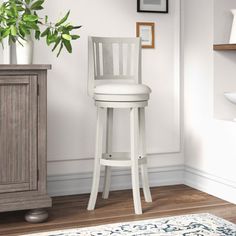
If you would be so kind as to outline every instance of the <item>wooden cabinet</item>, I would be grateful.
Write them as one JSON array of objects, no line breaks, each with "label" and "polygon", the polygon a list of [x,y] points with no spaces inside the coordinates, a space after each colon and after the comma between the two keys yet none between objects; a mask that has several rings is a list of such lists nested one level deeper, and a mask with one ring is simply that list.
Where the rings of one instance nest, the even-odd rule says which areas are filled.
[{"label": "wooden cabinet", "polygon": [[45,211],[35,209],[51,207],[51,200],[46,191],[46,133],[47,109],[47,71],[51,67],[48,65],[0,65],[0,212],[17,210],[34,209],[27,215],[27,219],[34,222],[45,220],[46,216]]}]

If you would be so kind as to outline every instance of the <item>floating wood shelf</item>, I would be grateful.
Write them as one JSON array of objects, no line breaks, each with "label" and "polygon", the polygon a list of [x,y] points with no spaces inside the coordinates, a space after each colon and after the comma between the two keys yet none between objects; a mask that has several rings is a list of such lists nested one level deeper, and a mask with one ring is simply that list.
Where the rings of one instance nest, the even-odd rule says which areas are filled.
[{"label": "floating wood shelf", "polygon": [[236,50],[236,44],[214,44],[213,48],[215,49],[213,50],[224,51],[232,51]]}]

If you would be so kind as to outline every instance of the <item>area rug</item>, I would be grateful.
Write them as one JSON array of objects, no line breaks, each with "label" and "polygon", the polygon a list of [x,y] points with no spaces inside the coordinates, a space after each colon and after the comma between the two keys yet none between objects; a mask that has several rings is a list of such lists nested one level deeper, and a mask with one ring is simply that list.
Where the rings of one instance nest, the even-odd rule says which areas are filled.
[{"label": "area rug", "polygon": [[181,216],[147,220],[122,223],[115,224],[103,225],[95,227],[79,228],[66,230],[46,232],[45,233],[29,234],[26,236],[150,236],[169,236],[167,235],[176,236],[226,236],[236,236],[236,225],[227,221],[210,214],[205,213],[201,214],[185,215]]}]

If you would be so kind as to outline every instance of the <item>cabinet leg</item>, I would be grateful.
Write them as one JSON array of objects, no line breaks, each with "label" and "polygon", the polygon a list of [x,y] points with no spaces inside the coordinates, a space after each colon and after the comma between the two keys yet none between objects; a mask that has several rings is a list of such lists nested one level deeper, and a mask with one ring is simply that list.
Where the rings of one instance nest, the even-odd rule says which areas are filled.
[{"label": "cabinet leg", "polygon": [[35,209],[28,211],[25,215],[25,220],[30,223],[41,223],[47,220],[48,218],[48,212],[44,209]]}]

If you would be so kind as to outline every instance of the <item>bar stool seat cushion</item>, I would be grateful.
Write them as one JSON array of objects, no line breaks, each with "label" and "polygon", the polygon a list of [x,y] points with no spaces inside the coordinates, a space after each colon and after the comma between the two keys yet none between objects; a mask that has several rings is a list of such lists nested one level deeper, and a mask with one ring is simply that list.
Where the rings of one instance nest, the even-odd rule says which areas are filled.
[{"label": "bar stool seat cushion", "polygon": [[145,101],[149,99],[149,96],[151,92],[151,89],[147,86],[143,84],[124,84],[118,83],[120,84],[116,84],[108,83],[110,84],[105,84],[96,86],[94,90],[94,99],[100,101],[122,101],[126,102]]}]

